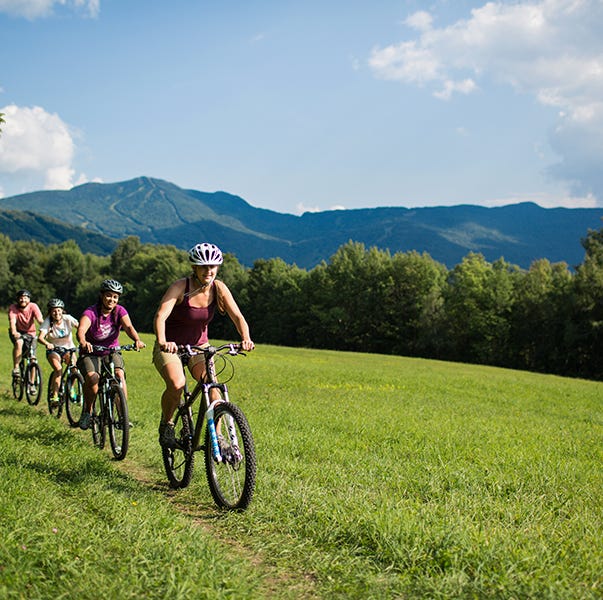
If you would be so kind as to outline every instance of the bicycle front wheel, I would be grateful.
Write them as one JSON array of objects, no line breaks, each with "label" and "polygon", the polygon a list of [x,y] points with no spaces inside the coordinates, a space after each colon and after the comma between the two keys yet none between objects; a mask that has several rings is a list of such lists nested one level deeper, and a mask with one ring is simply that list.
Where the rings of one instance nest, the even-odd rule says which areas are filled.
[{"label": "bicycle front wheel", "polygon": [[243,510],[250,504],[255,488],[256,466],[256,459],[253,439],[250,427],[242,410],[230,402],[226,402],[217,405],[214,412],[214,420],[221,457],[220,462],[216,461],[212,454],[209,428],[206,428],[205,455],[206,474],[210,490],[216,504],[221,507],[233,510]]},{"label": "bicycle front wheel", "polygon": [[108,425],[110,445],[114,456],[116,460],[123,460],[126,456],[129,444],[129,419],[127,401],[123,390],[119,385],[114,385],[109,389],[108,406]]},{"label": "bicycle front wheel", "polygon": [[41,370],[39,364],[36,362],[30,362],[25,371],[25,379],[23,383],[25,387],[25,393],[27,400],[30,405],[37,405],[39,402],[41,394],[42,383]]},{"label": "bicycle front wheel", "polygon": [[77,428],[84,404],[83,395],[83,391],[84,381],[82,376],[79,372],[69,373],[65,386],[65,406],[67,417],[71,426]]},{"label": "bicycle front wheel", "polygon": [[171,488],[183,488],[189,485],[192,478],[194,466],[194,453],[192,441],[193,425],[190,409],[190,407],[179,407],[174,418],[176,442],[177,441],[176,447],[170,448],[162,447],[162,454],[165,469]]},{"label": "bicycle front wheel", "polygon": [[54,415],[56,418],[60,418],[63,410],[64,384],[62,380],[60,381],[58,398],[59,398],[58,402],[52,402],[52,379],[53,378],[49,377],[47,387],[47,402],[49,413],[50,415]]},{"label": "bicycle front wheel", "polygon": [[96,397],[93,404],[91,414],[91,422],[92,436],[94,445],[102,449],[105,447],[106,432],[105,411],[103,404],[103,400],[101,397],[101,393],[99,392]]}]

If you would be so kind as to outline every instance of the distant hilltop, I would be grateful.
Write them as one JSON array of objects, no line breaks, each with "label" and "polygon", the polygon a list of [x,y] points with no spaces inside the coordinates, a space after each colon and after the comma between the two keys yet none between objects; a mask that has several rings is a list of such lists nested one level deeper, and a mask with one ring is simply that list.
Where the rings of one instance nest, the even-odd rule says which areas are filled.
[{"label": "distant hilltop", "polygon": [[168,244],[185,249],[204,239],[216,243],[225,251],[234,254],[243,265],[250,266],[258,259],[282,258],[286,262],[307,269],[329,259],[339,247],[351,240],[394,253],[410,251],[426,252],[436,260],[451,268],[470,252],[480,252],[490,263],[501,258],[525,269],[536,259],[545,258],[552,262],[566,262],[572,267],[583,262],[584,251],[580,243],[589,230],[603,228],[603,209],[563,208],[544,209],[531,202],[492,208],[469,205],[417,208],[390,207],[328,211],[297,216],[253,207],[240,197],[223,192],[210,193],[184,189],[165,181],[143,176],[128,181],[108,184],[88,183],[66,191],[41,191],[0,199],[0,232],[13,239],[32,239],[48,244],[74,239],[85,253],[109,254],[122,237],[133,235],[145,243]]}]

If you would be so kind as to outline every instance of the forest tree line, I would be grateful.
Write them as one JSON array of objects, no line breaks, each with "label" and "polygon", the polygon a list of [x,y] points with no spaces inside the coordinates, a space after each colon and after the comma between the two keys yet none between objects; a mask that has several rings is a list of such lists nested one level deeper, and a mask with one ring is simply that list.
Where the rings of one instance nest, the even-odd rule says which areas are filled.
[{"label": "forest tree line", "polygon": [[[251,268],[243,267],[233,255],[227,254],[218,276],[230,287],[249,323],[255,343],[391,354],[484,364],[603,380],[603,229],[589,232],[581,242],[585,250],[584,262],[572,269],[566,263],[551,263],[546,259],[535,260],[527,271],[500,259],[490,264],[480,253],[470,253],[451,270],[424,253],[408,252],[394,254],[352,242],[342,245],[330,259],[307,271],[278,259],[257,260]],[[48,246],[35,242],[13,241],[0,234],[0,306],[8,307],[19,289],[28,288],[44,312],[51,296],[64,299],[68,312],[79,318],[83,309],[97,300],[100,281],[107,277],[119,280],[125,288],[121,303],[126,306],[138,330],[151,333],[154,313],[165,290],[174,280],[190,273],[186,252],[167,245],[143,244],[136,236],[123,239],[109,257],[82,253],[74,241]],[[210,327],[211,338],[237,338],[229,318],[216,318]]]}]

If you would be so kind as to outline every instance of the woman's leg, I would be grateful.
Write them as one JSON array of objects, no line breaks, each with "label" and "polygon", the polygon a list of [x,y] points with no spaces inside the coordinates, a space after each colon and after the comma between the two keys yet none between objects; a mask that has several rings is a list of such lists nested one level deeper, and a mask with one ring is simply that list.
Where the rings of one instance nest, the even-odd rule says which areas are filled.
[{"label": "woman's leg", "polygon": [[54,397],[58,396],[60,378],[61,374],[61,358],[57,352],[52,352],[46,357],[52,369],[50,376],[51,388],[51,396]]},{"label": "woman's leg", "polygon": [[181,363],[171,362],[163,366],[160,373],[165,383],[166,387],[162,395],[161,401],[162,409],[162,422],[165,423],[171,422],[172,418],[180,400],[185,384],[185,374]]}]

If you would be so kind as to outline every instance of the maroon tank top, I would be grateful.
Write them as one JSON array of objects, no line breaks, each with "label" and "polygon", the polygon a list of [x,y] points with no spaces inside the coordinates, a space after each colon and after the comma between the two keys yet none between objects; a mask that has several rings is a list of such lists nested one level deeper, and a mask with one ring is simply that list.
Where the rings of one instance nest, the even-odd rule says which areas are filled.
[{"label": "maroon tank top", "polygon": [[216,302],[216,292],[214,287],[214,298],[208,307],[199,308],[190,305],[188,296],[190,281],[187,277],[183,301],[179,304],[176,304],[167,319],[165,324],[166,340],[174,342],[180,345],[190,344],[191,345],[201,345],[208,342],[208,325],[213,318],[215,312]]}]

